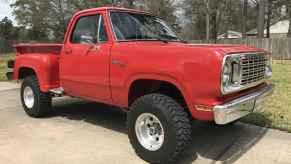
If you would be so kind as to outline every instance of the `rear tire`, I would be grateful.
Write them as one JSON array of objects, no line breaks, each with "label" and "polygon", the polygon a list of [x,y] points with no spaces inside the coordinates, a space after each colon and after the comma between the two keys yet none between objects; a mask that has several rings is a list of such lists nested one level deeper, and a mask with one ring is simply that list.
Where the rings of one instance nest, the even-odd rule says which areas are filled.
[{"label": "rear tire", "polygon": [[[189,143],[191,140],[191,128],[190,121],[188,115],[180,105],[176,101],[169,97],[159,94],[151,94],[142,97],[136,100],[132,105],[128,114],[127,119],[128,133],[129,139],[137,155],[144,160],[150,163],[174,163],[178,158],[181,153]],[[145,122],[148,122],[147,115],[151,121],[151,116],[153,121],[154,119],[153,128],[158,130],[153,136],[163,134],[161,141],[158,138],[156,142],[162,142],[160,146],[159,143],[156,144],[155,139],[148,142],[143,142],[148,140],[146,139],[151,137],[151,129],[146,127],[150,126]],[[148,129],[143,131],[144,133],[140,133],[138,129]],[[144,141],[141,139],[143,135],[146,136]],[[141,122],[138,120],[142,120],[143,118],[145,119]],[[144,126],[143,128],[139,128],[139,126]],[[154,133],[156,130],[153,130]]]},{"label": "rear tire", "polygon": [[52,99],[50,94],[48,93],[41,92],[39,87],[39,83],[36,77],[34,76],[27,76],[23,81],[21,88],[21,99],[22,105],[26,113],[30,116],[36,118],[44,117],[51,111],[51,107]]}]

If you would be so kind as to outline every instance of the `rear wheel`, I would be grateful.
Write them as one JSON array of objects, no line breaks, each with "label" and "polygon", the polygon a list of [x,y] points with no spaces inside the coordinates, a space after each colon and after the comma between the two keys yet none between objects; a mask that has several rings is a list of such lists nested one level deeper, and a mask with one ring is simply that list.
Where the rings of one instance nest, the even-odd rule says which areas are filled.
[{"label": "rear wheel", "polygon": [[40,92],[39,83],[36,77],[34,76],[27,76],[23,81],[21,88],[21,100],[23,107],[25,111],[29,116],[37,118],[46,116],[46,114],[50,111],[52,99],[49,93]]},{"label": "rear wheel", "polygon": [[127,122],[129,139],[138,156],[144,160],[150,163],[174,163],[177,159],[180,154],[185,148],[191,140],[191,130],[190,121],[187,114],[181,106],[171,98],[160,94],[151,94],[142,97],[136,100],[133,104],[128,114]]}]

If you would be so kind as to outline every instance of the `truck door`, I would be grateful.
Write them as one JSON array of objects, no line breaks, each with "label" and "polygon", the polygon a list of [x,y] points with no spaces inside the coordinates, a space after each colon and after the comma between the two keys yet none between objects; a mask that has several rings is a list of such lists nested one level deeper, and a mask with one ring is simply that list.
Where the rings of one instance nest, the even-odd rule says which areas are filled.
[{"label": "truck door", "polygon": [[108,41],[108,37],[103,18],[101,14],[96,14],[90,15],[86,15],[77,17],[75,21],[73,30],[71,30],[70,34],[70,38],[66,40],[61,59],[60,69],[61,83],[66,93],[73,96],[85,98],[101,102],[105,102],[110,101],[111,97],[109,85],[109,69],[110,53],[111,45]]}]

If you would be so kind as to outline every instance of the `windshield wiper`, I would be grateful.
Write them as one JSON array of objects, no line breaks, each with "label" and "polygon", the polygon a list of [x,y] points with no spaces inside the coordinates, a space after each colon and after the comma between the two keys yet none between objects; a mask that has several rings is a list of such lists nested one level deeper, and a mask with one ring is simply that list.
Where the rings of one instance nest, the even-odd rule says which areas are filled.
[{"label": "windshield wiper", "polygon": [[190,42],[187,41],[182,39],[179,39],[181,42],[186,44]]},{"label": "windshield wiper", "polygon": [[155,38],[154,40],[160,41],[164,43],[169,43],[169,40],[164,39],[160,38]]},{"label": "windshield wiper", "polygon": [[170,39],[166,41],[169,41],[167,42],[172,41],[176,41],[184,43],[188,43],[188,42],[175,36],[167,35],[161,35],[161,37],[168,38]]}]

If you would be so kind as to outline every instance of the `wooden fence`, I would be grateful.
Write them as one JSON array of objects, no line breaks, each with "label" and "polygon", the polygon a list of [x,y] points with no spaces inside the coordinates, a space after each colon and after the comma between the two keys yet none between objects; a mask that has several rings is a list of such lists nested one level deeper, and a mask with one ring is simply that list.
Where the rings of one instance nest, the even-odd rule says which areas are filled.
[{"label": "wooden fence", "polygon": [[278,60],[291,60],[291,38],[267,38],[261,39],[253,38],[249,38],[247,39],[223,39],[214,41],[196,40],[191,41],[191,43],[200,43],[202,44],[207,43],[226,44],[232,44],[247,45],[252,47],[261,48],[270,51],[272,54],[272,58]]},{"label": "wooden fence", "polygon": [[[234,44],[247,45],[252,47],[261,48],[265,49],[271,52],[272,54],[273,59],[282,60],[291,60],[291,38],[272,38],[268,39],[268,38],[263,39],[250,38],[246,39],[223,39],[215,41],[198,40],[194,40],[190,42],[193,43],[207,43],[228,44]],[[8,41],[2,40],[0,37],[0,55],[14,51],[13,44],[20,42],[21,41]],[[23,41],[26,42],[32,42],[30,41]]]}]

